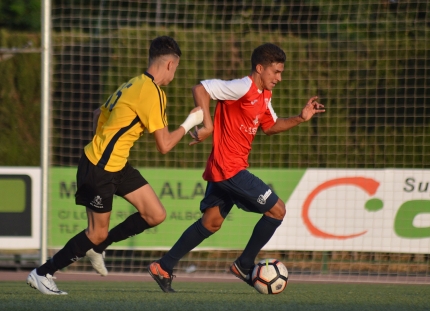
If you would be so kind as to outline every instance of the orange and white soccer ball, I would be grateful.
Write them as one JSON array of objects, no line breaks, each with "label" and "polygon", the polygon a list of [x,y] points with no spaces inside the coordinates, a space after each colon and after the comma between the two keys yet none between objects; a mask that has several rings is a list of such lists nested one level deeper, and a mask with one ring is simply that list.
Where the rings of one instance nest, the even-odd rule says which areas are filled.
[{"label": "orange and white soccer ball", "polygon": [[288,271],[283,263],[276,259],[263,259],[255,265],[252,274],[252,283],[255,289],[259,292],[263,294],[278,294],[282,292],[286,287],[288,282]]}]

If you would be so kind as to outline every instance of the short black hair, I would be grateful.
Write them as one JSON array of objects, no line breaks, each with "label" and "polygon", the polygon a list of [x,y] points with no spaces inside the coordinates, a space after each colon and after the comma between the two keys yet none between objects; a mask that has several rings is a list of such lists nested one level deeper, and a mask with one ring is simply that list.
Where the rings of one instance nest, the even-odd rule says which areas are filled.
[{"label": "short black hair", "polygon": [[181,51],[178,44],[177,43],[173,38],[166,36],[162,36],[155,38],[151,43],[149,51],[149,58],[150,62],[161,56],[168,55],[175,55],[179,57],[182,55]]},{"label": "short black hair", "polygon": [[286,59],[286,54],[281,48],[274,44],[270,43],[266,43],[254,49],[251,57],[252,71],[256,71],[256,66],[259,64],[263,65],[264,68],[274,63],[285,63]]}]

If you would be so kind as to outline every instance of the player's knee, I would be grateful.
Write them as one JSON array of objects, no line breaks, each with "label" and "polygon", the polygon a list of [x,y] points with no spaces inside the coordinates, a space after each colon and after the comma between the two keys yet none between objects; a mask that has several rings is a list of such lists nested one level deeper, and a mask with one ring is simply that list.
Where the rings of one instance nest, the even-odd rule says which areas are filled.
[{"label": "player's knee", "polygon": [[282,204],[282,207],[280,209],[279,219],[284,219],[284,218],[286,215],[286,209],[285,204]]},{"label": "player's knee", "polygon": [[167,215],[165,209],[162,209],[156,213],[154,213],[148,217],[144,217],[142,216],[148,224],[152,227],[156,226],[160,224],[166,219]]},{"label": "player's knee", "polygon": [[157,224],[157,225],[162,223],[166,219],[167,215],[166,211],[163,208],[163,210],[159,212],[156,216],[155,221]]},{"label": "player's knee", "polygon": [[203,217],[202,220],[202,225],[209,231],[213,233],[217,232],[221,228],[223,221],[223,219],[216,219],[205,217]]},{"label": "player's knee", "polygon": [[217,232],[221,227],[223,222],[224,222],[224,218],[221,214],[219,208],[220,207],[213,207],[205,210],[203,214],[202,219],[201,221],[203,226],[208,230],[213,233]]},{"label": "player's knee", "polygon": [[106,240],[106,239],[108,235],[108,231],[106,230],[101,231],[101,230],[96,232],[92,231],[92,232],[88,234],[88,239],[89,237],[90,241],[96,245],[100,244],[101,243]]},{"label": "player's knee", "polygon": [[266,216],[277,219],[282,220],[283,220],[286,214],[286,209],[285,204],[282,200],[278,199],[277,203],[267,212],[265,214]]},{"label": "player's knee", "polygon": [[209,231],[213,233],[217,232],[220,228],[221,228],[222,224],[214,223],[203,223],[203,226]]}]

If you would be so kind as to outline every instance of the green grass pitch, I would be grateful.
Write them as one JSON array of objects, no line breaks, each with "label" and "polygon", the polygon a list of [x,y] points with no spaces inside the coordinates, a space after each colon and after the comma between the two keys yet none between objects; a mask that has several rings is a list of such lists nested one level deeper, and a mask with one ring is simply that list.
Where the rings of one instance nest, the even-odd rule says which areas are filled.
[{"label": "green grass pitch", "polygon": [[289,283],[285,291],[278,295],[264,295],[260,294],[246,284],[231,282],[227,283],[177,282],[173,284],[178,293],[170,294],[163,293],[154,282],[56,282],[59,288],[68,292],[68,296],[52,296],[44,295],[29,287],[26,282],[0,282],[0,310],[40,310],[44,311],[53,310],[62,311],[71,310],[75,311],[94,310],[112,311],[153,310],[232,310],[236,311],[249,310],[338,310],[430,310],[430,285],[405,285],[359,284]]}]

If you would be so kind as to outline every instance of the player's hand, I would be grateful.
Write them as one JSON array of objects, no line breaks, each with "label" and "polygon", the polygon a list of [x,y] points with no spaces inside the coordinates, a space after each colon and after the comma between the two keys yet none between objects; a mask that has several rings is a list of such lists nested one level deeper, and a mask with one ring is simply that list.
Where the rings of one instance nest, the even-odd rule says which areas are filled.
[{"label": "player's hand", "polygon": [[324,105],[321,104],[317,102],[318,96],[313,96],[315,97],[310,98],[306,105],[305,106],[302,110],[300,116],[303,120],[303,121],[307,121],[309,120],[316,114],[325,112]]},{"label": "player's hand", "polygon": [[202,122],[204,118],[204,114],[202,109],[200,108],[202,107],[195,107],[190,113],[186,119],[181,125],[181,127],[183,127],[185,131],[185,134],[189,131],[195,126],[196,126]]},{"label": "player's hand", "polygon": [[199,129],[196,125],[193,131],[190,130],[189,133],[190,135],[193,139],[193,141],[188,144],[191,146],[197,144],[201,142],[211,135],[212,131],[207,129],[208,128],[203,127]]}]

